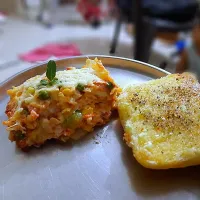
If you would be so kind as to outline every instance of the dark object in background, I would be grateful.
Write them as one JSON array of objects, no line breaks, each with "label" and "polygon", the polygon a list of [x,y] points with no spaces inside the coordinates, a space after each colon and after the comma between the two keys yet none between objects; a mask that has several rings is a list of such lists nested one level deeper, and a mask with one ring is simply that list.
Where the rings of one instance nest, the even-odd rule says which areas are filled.
[{"label": "dark object in background", "polygon": [[154,17],[158,17],[164,19],[162,20],[166,20],[182,23],[180,22],[185,22],[193,20],[195,12],[196,12],[198,5],[197,1],[195,0],[155,0],[151,1],[147,0],[143,0],[144,9],[144,13],[145,13],[149,16]]},{"label": "dark object in background", "polygon": [[143,17],[159,18],[159,19],[171,21],[176,22],[189,22],[194,19],[194,16],[197,10],[198,6],[197,0],[152,0],[154,1],[149,0],[116,0],[116,4],[117,4],[121,12],[124,16],[127,21],[132,23],[135,19],[135,14],[132,12],[137,12],[138,10],[136,9],[138,4],[141,4],[142,11]]},{"label": "dark object in background", "polygon": [[59,0],[60,4],[65,4],[67,3],[70,4],[78,2],[75,0]]},{"label": "dark object in background", "polygon": [[156,31],[176,32],[183,31],[191,30],[193,26],[194,21],[198,8],[198,4],[196,0],[156,0],[152,1],[148,0],[115,0],[118,6],[120,11],[120,15],[117,21],[114,37],[111,46],[110,53],[114,53],[116,48],[117,43],[121,25],[122,21],[133,22],[135,23],[135,30],[136,34],[135,41],[135,53],[134,58],[141,61],[148,62],[150,52],[151,44],[155,35]]},{"label": "dark object in background", "polygon": [[101,24],[101,21],[99,19],[95,19],[91,22],[91,26],[94,28],[98,28]]}]

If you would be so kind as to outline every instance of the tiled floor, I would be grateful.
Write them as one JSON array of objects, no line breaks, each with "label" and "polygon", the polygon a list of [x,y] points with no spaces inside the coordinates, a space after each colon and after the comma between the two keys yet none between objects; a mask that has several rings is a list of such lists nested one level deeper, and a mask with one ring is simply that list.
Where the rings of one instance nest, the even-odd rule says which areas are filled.
[{"label": "tiled floor", "polygon": [[[109,48],[114,29],[114,23],[112,22],[105,24],[98,29],[93,29],[87,25],[69,25],[63,24],[57,25],[50,29],[46,28],[40,24],[15,18],[9,18],[5,24],[0,26],[0,70],[3,75],[4,76],[0,76],[0,81],[5,80],[12,75],[26,68],[32,64],[19,61],[17,56],[21,53],[25,52],[46,43],[51,42],[72,42],[77,44],[83,54],[100,54],[109,55]],[[126,32],[123,26],[120,36],[119,43],[117,49],[116,56],[132,58],[133,52],[133,43],[132,39]],[[166,50],[166,45],[162,44],[158,41],[156,41],[153,46],[153,52],[150,61],[151,64],[158,65],[169,55],[166,54],[171,51],[173,47],[169,46]],[[170,64],[168,70],[173,71],[173,65]],[[155,52],[161,52],[161,48],[164,53],[164,56]]]}]

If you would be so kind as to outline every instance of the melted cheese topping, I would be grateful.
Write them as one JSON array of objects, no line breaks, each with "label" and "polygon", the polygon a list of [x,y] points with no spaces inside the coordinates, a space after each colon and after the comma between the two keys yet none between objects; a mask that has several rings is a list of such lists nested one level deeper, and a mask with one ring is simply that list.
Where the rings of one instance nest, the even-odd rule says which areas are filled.
[{"label": "melted cheese topping", "polygon": [[[60,84],[64,87],[76,87],[78,83],[80,83],[84,85],[92,85],[93,82],[102,82],[102,81],[99,77],[95,75],[95,71],[91,68],[83,68],[81,69],[75,69],[62,71],[58,71],[56,74],[56,78],[63,84]],[[23,83],[23,86],[26,88],[31,87],[35,87],[35,89],[40,82],[45,76],[45,74],[42,75],[39,75],[32,78]],[[52,86],[51,88],[53,89],[54,87]]]},{"label": "melted cheese topping", "polygon": [[58,84],[62,86],[64,88],[71,88],[75,89],[75,87],[79,84],[81,84],[89,86],[93,85],[93,82],[103,82],[102,78],[101,80],[96,74],[95,76],[95,72],[96,71],[91,68],[83,68],[79,69],[73,68],[74,69],[61,71],[56,72],[56,78],[58,79],[58,83],[52,85],[44,88],[39,88],[38,86],[40,85],[40,81],[46,77],[46,74],[40,75],[34,76],[36,77],[31,78],[26,81],[21,85],[16,88],[22,91],[22,95],[18,98],[18,102],[17,100],[18,105],[16,109],[16,113],[20,112],[21,110],[21,105],[23,101],[30,102],[36,101],[35,98],[37,98],[37,95],[32,95],[26,91],[30,87],[35,89],[35,94],[39,93],[40,90],[45,90],[49,92],[58,91],[59,91]]}]

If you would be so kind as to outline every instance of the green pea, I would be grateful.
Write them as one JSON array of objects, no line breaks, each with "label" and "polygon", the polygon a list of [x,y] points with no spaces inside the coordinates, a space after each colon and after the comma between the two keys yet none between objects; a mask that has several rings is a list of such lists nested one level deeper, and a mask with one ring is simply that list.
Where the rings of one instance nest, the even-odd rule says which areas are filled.
[{"label": "green pea", "polygon": [[23,140],[25,138],[25,134],[21,133],[23,132],[19,130],[17,131],[15,131],[14,136],[15,140],[18,141]]},{"label": "green pea", "polygon": [[63,123],[63,125],[65,128],[69,128],[73,129],[77,128],[82,119],[82,115],[81,111],[78,110],[76,111],[71,115],[66,118]]},{"label": "green pea", "polygon": [[55,77],[52,81],[49,82],[49,86],[51,86],[59,83],[58,78]]},{"label": "green pea", "polygon": [[42,91],[39,91],[38,98],[42,100],[46,100],[50,98],[50,96],[48,92],[49,91],[44,90],[40,90]]},{"label": "green pea", "polygon": [[111,91],[114,87],[114,86],[112,82],[107,82],[107,86]]},{"label": "green pea", "polygon": [[38,86],[38,89],[40,89],[48,86],[49,82],[50,81],[44,79],[42,80],[41,80]]},{"label": "green pea", "polygon": [[29,114],[29,110],[27,108],[23,108],[23,111],[22,109],[21,114],[28,115]]},{"label": "green pea", "polygon": [[48,80],[44,79],[40,81],[40,85],[46,86],[46,84],[47,86],[49,82],[48,81]]},{"label": "green pea", "polygon": [[84,91],[85,87],[83,84],[79,83],[78,84],[76,87],[77,90],[81,92]]},{"label": "green pea", "polygon": [[81,113],[81,114],[83,113],[79,110],[73,111],[76,113]]}]

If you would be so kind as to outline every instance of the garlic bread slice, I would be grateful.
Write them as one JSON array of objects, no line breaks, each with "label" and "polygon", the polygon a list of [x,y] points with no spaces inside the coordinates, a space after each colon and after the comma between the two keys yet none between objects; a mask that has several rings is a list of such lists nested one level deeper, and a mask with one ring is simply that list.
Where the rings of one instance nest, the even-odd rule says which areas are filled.
[{"label": "garlic bread slice", "polygon": [[125,131],[124,138],[128,146],[132,148],[133,154],[139,163],[145,167],[155,169],[161,169],[185,167],[200,164],[200,85],[196,79],[190,74],[172,74],[157,80],[153,80],[137,86],[130,85],[124,89],[118,99],[118,108],[120,119]]}]

